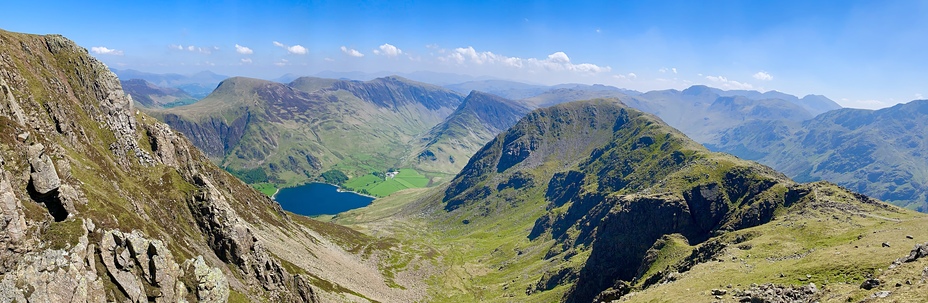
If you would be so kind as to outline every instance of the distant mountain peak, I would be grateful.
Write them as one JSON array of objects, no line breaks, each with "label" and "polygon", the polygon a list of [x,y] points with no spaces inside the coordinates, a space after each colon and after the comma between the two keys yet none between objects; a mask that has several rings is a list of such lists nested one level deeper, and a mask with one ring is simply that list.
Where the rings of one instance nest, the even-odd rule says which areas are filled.
[{"label": "distant mountain peak", "polygon": [[715,93],[714,89],[704,85],[694,85],[682,91],[683,95],[690,96],[706,95],[715,94]]}]

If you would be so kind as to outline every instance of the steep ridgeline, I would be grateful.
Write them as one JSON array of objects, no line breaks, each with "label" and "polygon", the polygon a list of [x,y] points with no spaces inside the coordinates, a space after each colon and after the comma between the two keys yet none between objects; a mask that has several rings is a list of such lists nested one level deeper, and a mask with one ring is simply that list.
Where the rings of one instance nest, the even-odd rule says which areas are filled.
[{"label": "steep ridgeline", "polygon": [[197,101],[197,100],[181,89],[166,87],[161,87],[142,79],[131,79],[120,81],[125,92],[130,95],[137,106],[152,108],[156,108],[173,107],[191,104]]},{"label": "steep ridgeline", "polygon": [[925,135],[928,130],[928,101],[920,100],[879,110],[842,109],[826,113],[801,123],[789,123],[778,121],[758,121],[740,125],[724,132],[716,144],[708,145],[711,149],[731,153],[740,157],[758,161],[778,169],[797,181],[827,180],[891,203],[928,213],[928,152],[928,140]]},{"label": "steep ridgeline", "polygon": [[[916,233],[915,239],[924,240],[928,234],[918,229],[928,223],[923,215],[884,204],[828,183],[798,184],[768,167],[720,153],[712,153],[654,117],[610,99],[566,103],[534,111],[479,150],[441,193],[422,195],[419,208],[406,207],[431,219],[439,245],[445,238],[452,248],[441,251],[451,262],[446,278],[455,281],[471,276],[462,286],[438,284],[444,300],[601,302],[632,295],[675,301],[707,302],[718,299],[709,290],[732,282],[747,291],[749,283],[768,284],[776,296],[793,285],[806,285],[810,279],[825,290],[855,296],[863,295],[856,284],[908,251],[909,247],[880,253],[870,244],[891,234],[894,240],[904,239],[903,233]],[[855,256],[839,262],[824,262],[866,243],[865,256]],[[823,295],[814,288],[801,294],[799,300],[813,300]],[[914,265],[905,268],[918,276],[922,267]],[[849,283],[823,286],[828,279]],[[908,294],[918,294],[918,290],[910,288]],[[456,291],[469,288],[473,293]]]},{"label": "steep ridgeline", "polygon": [[421,145],[413,148],[413,165],[421,170],[451,174],[456,174],[467,162],[470,156],[498,134],[512,126],[527,113],[529,109],[513,101],[489,94],[476,91],[472,91],[464,100],[457,110],[442,122],[434,127],[422,138],[417,143]]},{"label": "steep ridgeline", "polygon": [[421,300],[421,281],[392,279],[402,267],[381,268],[374,260],[393,258],[420,267],[416,260],[403,259],[397,246],[377,242],[346,228],[289,215],[275,203],[216,166],[182,136],[156,120],[137,111],[112,72],[76,44],[58,35],[38,36],[0,31],[0,174],[0,299],[15,302],[304,302],[360,300],[403,302]]},{"label": "steep ridgeline", "polygon": [[445,89],[396,77],[381,78],[365,82],[300,78],[288,85],[275,82],[247,78],[235,77],[224,81],[207,97],[195,104],[162,110],[149,111],[151,114],[183,133],[220,165],[253,177],[245,182],[272,182],[284,184],[300,183],[317,176],[325,169],[338,168],[353,177],[398,166],[408,152],[409,142],[443,120],[461,103],[461,96]]}]

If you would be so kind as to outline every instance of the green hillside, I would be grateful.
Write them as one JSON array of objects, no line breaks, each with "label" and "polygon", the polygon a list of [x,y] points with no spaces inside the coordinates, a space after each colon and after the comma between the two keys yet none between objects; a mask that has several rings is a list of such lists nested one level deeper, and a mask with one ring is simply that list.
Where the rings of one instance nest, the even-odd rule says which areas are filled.
[{"label": "green hillside", "polygon": [[513,125],[528,112],[528,108],[516,102],[493,95],[476,91],[472,91],[455,111],[441,123],[432,128],[429,132],[416,141],[412,149],[413,153],[408,161],[410,165],[425,171],[454,175],[462,169],[472,155],[495,136]]},{"label": "green hillside", "polygon": [[[263,80],[235,77],[222,82],[213,93],[196,104],[161,110],[151,110],[152,114],[186,135],[218,164],[241,177],[247,174],[258,178],[246,178],[248,182],[272,184],[278,187],[290,186],[319,179],[320,173],[335,168],[354,178],[385,172],[390,168],[401,167],[410,147],[409,142],[443,120],[461,103],[462,98],[455,93],[441,88],[396,77],[381,78],[365,82],[300,78],[287,85]],[[440,177],[444,175],[427,174],[426,178]]]},{"label": "green hillside", "polygon": [[[712,153],[652,116],[630,108],[614,100],[596,100],[563,104],[534,111],[485,146],[447,186],[426,190],[413,190],[375,201],[371,206],[337,215],[333,221],[360,230],[428,245],[436,251],[445,269],[429,280],[432,302],[480,301],[485,302],[586,302],[607,300],[717,302],[713,289],[724,289],[730,299],[776,300],[776,296],[815,283],[816,291],[800,291],[799,301],[841,301],[864,298],[878,290],[891,289],[896,298],[923,299],[922,284],[896,288],[889,285],[870,290],[857,287],[870,276],[889,281],[917,280],[926,260],[885,270],[895,259],[907,255],[913,244],[927,240],[928,216],[890,206],[829,183],[797,184],[770,168],[724,154]],[[846,256],[840,263],[827,261],[837,255]],[[899,242],[888,246],[879,244],[884,241]],[[775,294],[765,297],[768,287]]]}]

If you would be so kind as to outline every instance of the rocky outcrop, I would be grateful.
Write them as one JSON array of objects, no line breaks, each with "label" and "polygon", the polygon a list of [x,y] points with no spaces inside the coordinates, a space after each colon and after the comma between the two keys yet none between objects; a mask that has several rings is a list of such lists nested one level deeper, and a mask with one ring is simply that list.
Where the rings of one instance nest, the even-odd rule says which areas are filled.
[{"label": "rocky outcrop", "polygon": [[271,257],[264,247],[257,240],[248,223],[241,219],[231,207],[225,197],[213,184],[209,179],[201,175],[196,177],[195,182],[201,189],[199,193],[193,197],[189,204],[200,228],[207,237],[211,248],[222,261],[235,265],[248,280],[258,284],[270,293],[273,301],[280,302],[316,302],[314,291],[304,279],[287,272],[276,258]]},{"label": "rocky outcrop", "polygon": [[[0,168],[0,272],[5,272],[14,267],[22,252],[22,246],[26,233],[27,227],[23,211],[23,206],[14,194],[7,172]],[[2,159],[0,159],[0,164],[2,164]]]},{"label": "rocky outcrop", "polygon": [[[115,136],[115,141],[107,147],[116,155],[117,162],[125,168],[129,168],[130,156],[145,164],[152,162],[151,156],[140,147],[136,139],[135,126],[136,128],[135,111],[132,100],[123,90],[117,77],[103,63],[88,55],[87,50],[60,35],[51,35],[44,37],[47,49],[51,54],[60,60],[72,60],[64,62],[75,67],[76,77],[74,84],[92,95],[97,102],[88,105],[93,106],[90,112],[94,120],[107,126]],[[72,120],[66,115],[54,115],[53,119],[57,125],[71,125],[75,123],[63,122]],[[79,60],[72,59],[76,55],[80,55]],[[55,129],[62,130],[60,126]]]},{"label": "rocky outcrop", "polygon": [[928,257],[928,242],[923,244],[916,244],[914,248],[910,251],[909,255],[900,258],[896,260],[890,265],[889,269],[895,268],[904,263],[913,262],[921,258]]},{"label": "rocky outcrop", "polygon": [[[777,303],[810,302],[817,302],[821,295],[816,285],[811,283],[803,286],[783,286],[768,283],[761,285],[752,285],[748,290],[736,290],[733,294],[734,299],[739,302],[762,302]],[[724,293],[718,296],[717,298],[724,296]]]},{"label": "rocky outcrop", "polygon": [[65,249],[51,249],[25,252],[15,267],[6,269],[0,281],[0,302],[104,302],[106,298],[104,291],[104,282],[99,276],[94,265],[94,245],[89,243],[87,230],[94,229],[93,224],[87,221],[83,225],[83,233],[75,246]]},{"label": "rocky outcrop", "polygon": [[218,268],[209,267],[200,255],[196,258],[191,260],[185,261],[184,267],[188,274],[191,275],[195,284],[196,296],[199,302],[226,302],[229,295],[229,287],[226,278]]},{"label": "rocky outcrop", "polygon": [[[99,249],[99,256],[109,276],[127,298],[132,302],[147,302],[151,300],[158,302],[180,302],[186,300],[187,289],[193,288],[197,290],[197,298],[202,302],[224,302],[229,293],[228,283],[219,268],[210,268],[203,263],[202,257],[196,257],[200,263],[198,267],[189,268],[185,265],[185,270],[196,277],[193,281],[197,285],[186,285],[181,281],[185,274],[174,260],[173,256],[162,241],[146,239],[140,232],[124,233],[117,231],[107,231],[103,233]],[[202,273],[208,273],[212,275],[209,280],[211,287],[201,290],[200,284],[204,283],[207,275]]]}]

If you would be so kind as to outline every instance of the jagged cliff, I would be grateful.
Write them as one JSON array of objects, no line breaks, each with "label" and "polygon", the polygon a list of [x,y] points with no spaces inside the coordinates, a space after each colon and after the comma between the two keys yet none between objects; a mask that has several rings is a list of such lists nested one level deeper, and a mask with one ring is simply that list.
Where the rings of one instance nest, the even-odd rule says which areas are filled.
[{"label": "jagged cliff", "polygon": [[[212,164],[199,150],[164,124],[137,111],[111,71],[76,44],[58,35],[38,36],[0,31],[0,202],[0,302],[82,302],[127,301],[133,302],[234,301],[308,302],[337,300],[406,301],[422,297],[416,280],[398,280],[390,286],[384,276],[403,269],[379,269],[376,259],[391,254],[384,249],[367,246],[365,237],[342,227],[288,215],[274,202]],[[301,244],[285,248],[279,245],[285,239]]]}]

